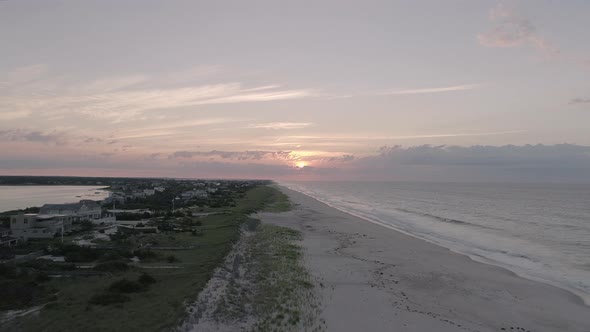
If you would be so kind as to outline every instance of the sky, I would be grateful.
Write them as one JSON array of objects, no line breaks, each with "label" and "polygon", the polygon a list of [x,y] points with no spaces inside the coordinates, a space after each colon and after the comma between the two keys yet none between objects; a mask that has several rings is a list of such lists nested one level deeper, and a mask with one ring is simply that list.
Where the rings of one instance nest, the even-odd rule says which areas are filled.
[{"label": "sky", "polygon": [[69,0],[0,0],[0,175],[154,176],[204,178],[267,178],[285,180],[538,181],[590,182],[590,43],[589,0],[551,1],[547,0],[499,1],[448,0],[416,1],[241,1]]}]

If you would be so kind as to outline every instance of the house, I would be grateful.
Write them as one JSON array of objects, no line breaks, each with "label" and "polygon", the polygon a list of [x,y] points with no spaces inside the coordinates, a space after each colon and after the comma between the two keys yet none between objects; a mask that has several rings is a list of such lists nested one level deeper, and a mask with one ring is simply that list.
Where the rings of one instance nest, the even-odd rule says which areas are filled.
[{"label": "house", "polygon": [[50,238],[58,234],[69,231],[71,229],[73,216],[64,215],[30,214],[24,214],[20,214],[11,216],[10,221],[10,229],[13,236],[24,241],[27,241],[31,238]]},{"label": "house", "polygon": [[0,227],[0,247],[12,247],[18,244],[18,239],[13,237],[12,238],[12,233],[10,229],[5,229],[7,228]]},{"label": "house", "polygon": [[102,212],[101,207],[95,201],[89,200],[82,200],[77,203],[55,204],[46,204],[42,206],[39,213],[42,215],[62,215],[74,217],[80,220],[100,219]]},{"label": "house", "polygon": [[189,200],[193,198],[207,198],[208,195],[206,191],[205,190],[197,189],[195,190],[187,191],[181,194],[181,198],[184,200]]},{"label": "house", "polygon": [[108,204],[112,203],[115,204],[124,204],[126,201],[126,197],[124,193],[118,192],[110,192],[108,197],[103,200],[103,203]]}]

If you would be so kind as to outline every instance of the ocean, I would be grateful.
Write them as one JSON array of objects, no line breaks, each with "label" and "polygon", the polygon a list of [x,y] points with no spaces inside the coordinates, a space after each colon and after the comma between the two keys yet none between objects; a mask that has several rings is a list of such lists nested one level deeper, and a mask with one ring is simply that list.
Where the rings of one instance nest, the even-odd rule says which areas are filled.
[{"label": "ocean", "polygon": [[59,204],[64,203],[77,202],[82,199],[97,200],[102,200],[108,196],[108,192],[99,189],[105,187],[89,186],[0,186],[0,212],[31,207],[39,207],[47,203]]},{"label": "ocean", "polygon": [[572,291],[590,303],[590,185],[552,184],[430,183],[298,182],[280,184],[291,189],[304,193],[342,211],[442,246],[470,257],[475,260],[504,267],[523,277],[551,284]]}]

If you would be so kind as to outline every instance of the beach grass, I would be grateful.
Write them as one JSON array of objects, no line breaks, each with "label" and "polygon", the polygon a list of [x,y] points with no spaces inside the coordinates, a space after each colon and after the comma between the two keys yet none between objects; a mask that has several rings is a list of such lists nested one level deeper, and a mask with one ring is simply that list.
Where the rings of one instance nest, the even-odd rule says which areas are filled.
[{"label": "beach grass", "polygon": [[256,265],[257,290],[253,300],[254,312],[258,318],[251,331],[295,331],[303,329],[307,324],[306,320],[312,320],[313,313],[303,310],[316,300],[310,275],[301,262],[302,250],[297,241],[301,240],[301,232],[289,228],[272,225],[262,224],[252,239],[251,262]]},{"label": "beach grass", "polygon": [[[255,229],[251,229],[242,238],[225,264],[225,271],[219,273],[221,283],[215,283],[210,290],[215,296],[206,297],[195,308],[205,308],[204,325],[196,325],[192,327],[198,329],[213,321],[223,330],[230,329],[246,331],[294,331],[309,330],[322,331],[324,326],[316,324],[319,307],[319,302],[312,278],[303,264],[303,252],[300,243],[302,236],[300,231],[275,225],[261,223],[255,219],[251,219],[252,224],[256,225]],[[208,312],[207,307],[215,308]]]}]

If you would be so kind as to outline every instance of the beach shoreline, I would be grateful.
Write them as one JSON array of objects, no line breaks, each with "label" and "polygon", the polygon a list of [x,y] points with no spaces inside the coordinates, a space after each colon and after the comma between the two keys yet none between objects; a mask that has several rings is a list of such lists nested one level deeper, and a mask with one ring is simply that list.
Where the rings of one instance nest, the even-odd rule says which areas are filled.
[{"label": "beach shoreline", "polygon": [[509,267],[504,265],[500,262],[498,262],[483,256],[469,254],[430,240],[407,232],[392,225],[357,214],[351,211],[345,210],[330,204],[330,203],[301,191],[287,187],[281,184],[275,186],[280,190],[290,190],[309,197],[329,207],[349,215],[394,231],[440,247],[453,253],[467,257],[472,260],[479,263],[491,265],[502,269],[519,277],[532,281],[538,282],[556,287],[568,292],[575,296],[579,301],[590,309],[590,295],[578,289],[544,279],[514,270]]},{"label": "beach shoreline", "polygon": [[293,211],[279,214],[260,213],[261,222],[294,228],[302,232],[306,265],[315,279],[323,296],[323,310],[321,316],[326,322],[328,330],[353,331],[360,329],[418,331],[432,330],[441,331],[499,331],[504,330],[537,331],[590,331],[590,310],[578,295],[558,287],[521,277],[504,268],[475,260],[468,256],[398,231],[366,220],[329,206],[305,194],[280,186],[280,190],[288,195],[293,204]]}]

